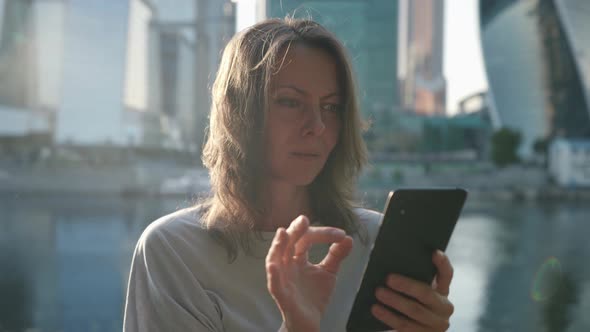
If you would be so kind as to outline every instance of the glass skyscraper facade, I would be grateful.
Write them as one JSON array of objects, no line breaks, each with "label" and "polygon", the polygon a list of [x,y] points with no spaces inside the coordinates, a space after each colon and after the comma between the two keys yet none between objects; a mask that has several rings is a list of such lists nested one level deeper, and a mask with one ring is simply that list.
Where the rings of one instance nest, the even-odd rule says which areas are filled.
[{"label": "glass skyscraper facade", "polygon": [[10,145],[20,140],[35,141],[43,145],[49,138],[54,117],[59,104],[62,66],[63,22],[64,5],[62,1],[0,0],[0,140]]},{"label": "glass skyscraper facade", "polygon": [[30,22],[33,10],[31,1],[16,1],[0,2],[0,104],[13,107],[22,108],[31,106],[31,95],[33,92],[33,82],[31,80],[35,74],[35,66],[33,66],[33,55],[31,43],[27,42],[32,31]]},{"label": "glass skyscraper facade", "polygon": [[310,17],[325,26],[343,41],[348,50],[356,72],[360,92],[361,108],[365,114],[376,114],[391,111],[400,105],[399,96],[397,64],[398,24],[398,0],[317,0],[313,1],[299,0],[284,0],[280,1],[266,0],[266,18],[274,17],[283,18],[288,15],[298,17]]},{"label": "glass skyscraper facade", "polygon": [[496,114],[501,126],[510,127],[521,132],[523,140],[520,153],[525,157],[532,154],[532,148],[535,141],[555,137],[577,138],[590,137],[590,111],[589,106],[590,56],[590,2],[583,0],[538,0],[522,1],[500,0],[480,0],[480,16],[482,47],[490,92]]},{"label": "glass skyscraper facade", "polygon": [[444,115],[446,111],[446,80],[443,73],[444,35],[444,0],[400,0],[400,26],[404,26],[400,42],[400,59],[403,64],[403,69],[400,75],[403,81],[402,96],[402,101],[404,108],[423,115]]}]

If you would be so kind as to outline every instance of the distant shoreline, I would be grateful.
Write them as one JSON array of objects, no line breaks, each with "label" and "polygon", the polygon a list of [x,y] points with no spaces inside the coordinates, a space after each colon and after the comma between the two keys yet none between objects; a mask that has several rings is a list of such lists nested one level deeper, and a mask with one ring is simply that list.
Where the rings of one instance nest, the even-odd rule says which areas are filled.
[{"label": "distant shoreline", "polygon": [[[507,188],[496,187],[494,188],[470,188],[467,186],[447,186],[450,187],[458,187],[465,188],[468,192],[468,201],[483,202],[489,201],[496,202],[536,202],[541,203],[550,201],[553,202],[560,201],[583,202],[590,202],[590,188],[564,188],[553,186],[549,186],[534,188],[521,187]],[[412,188],[411,184],[410,186],[388,187],[365,187],[358,190],[365,195],[368,195],[370,199],[384,197],[388,191],[398,188]],[[434,187],[446,187],[444,186],[431,186]],[[428,186],[416,186],[422,188]]]},{"label": "distant shoreline", "polygon": [[[575,202],[590,202],[590,188],[580,188],[572,189],[549,186],[551,187],[539,188],[466,188],[469,194],[468,199],[471,202],[535,202],[539,203],[564,201]],[[83,190],[76,188],[79,190],[32,190],[28,188],[20,190],[14,190],[17,188],[12,188],[13,190],[4,190],[0,189],[0,196],[9,196],[13,195],[24,196],[74,196],[79,195],[100,197],[101,196],[115,196],[125,198],[135,198],[154,197],[166,199],[171,198],[176,198],[191,199],[204,196],[208,194],[208,190],[186,192],[164,193],[150,191],[134,190],[114,192],[107,191]],[[373,200],[384,201],[388,191],[398,188],[410,188],[413,186],[400,186],[398,187],[360,187],[357,192],[362,196],[363,200]],[[426,186],[415,186],[423,189]]]},{"label": "distant shoreline", "polygon": [[549,186],[550,187],[532,188],[519,188],[505,189],[483,190],[470,190],[470,196],[474,199],[488,199],[500,201],[536,201],[540,202],[549,201],[558,201],[562,200],[567,201],[590,201],[590,188],[580,188],[572,189]]},{"label": "distant shoreline", "polygon": [[[188,198],[205,195],[209,190],[208,174],[205,168],[167,163],[136,163],[138,164],[93,166],[81,165],[63,165],[28,167],[0,167],[0,194],[45,195],[115,195],[123,197],[181,197]],[[370,195],[376,200],[383,200],[387,192],[396,188],[423,187],[461,187],[469,190],[469,201],[539,201],[590,201],[590,188],[564,188],[551,184],[543,168],[518,166],[501,169],[487,169],[473,171],[457,168],[426,172],[420,167],[409,165],[402,168],[396,164],[396,168],[377,166],[379,173],[366,174],[359,179],[358,192],[362,195]]]}]

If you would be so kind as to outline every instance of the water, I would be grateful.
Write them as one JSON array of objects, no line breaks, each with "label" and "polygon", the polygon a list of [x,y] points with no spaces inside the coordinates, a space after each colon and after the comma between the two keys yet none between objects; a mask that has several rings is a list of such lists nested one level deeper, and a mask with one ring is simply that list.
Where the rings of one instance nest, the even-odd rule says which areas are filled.
[{"label": "water", "polygon": [[[103,196],[34,196],[0,195],[0,331],[23,331],[31,327],[36,331],[120,331],[128,270],[135,242],[148,223],[162,215],[189,204],[186,199],[126,198]],[[447,251],[456,269],[450,297],[456,308],[450,331],[590,331],[590,319],[584,314],[590,312],[590,243],[590,206],[570,203],[543,204],[473,203],[468,204],[459,222]],[[385,195],[367,200],[368,205],[380,210]]]}]

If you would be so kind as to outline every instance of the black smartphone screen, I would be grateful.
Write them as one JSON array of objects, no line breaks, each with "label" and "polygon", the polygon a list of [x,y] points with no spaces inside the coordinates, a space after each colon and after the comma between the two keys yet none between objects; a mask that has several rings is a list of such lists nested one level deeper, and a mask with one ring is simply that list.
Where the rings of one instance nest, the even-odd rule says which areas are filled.
[{"label": "black smartphone screen", "polygon": [[371,306],[379,301],[375,297],[375,290],[381,286],[385,286],[386,277],[391,273],[397,273],[428,284],[432,282],[436,273],[436,268],[432,262],[433,252],[438,249],[444,251],[449,241],[466,199],[467,193],[464,189],[455,188],[445,189],[401,189],[390,192],[384,212],[383,219],[366,268],[361,285],[357,293],[347,324],[347,331],[361,331],[366,332],[390,330],[391,328],[383,324],[373,316],[370,310]]}]

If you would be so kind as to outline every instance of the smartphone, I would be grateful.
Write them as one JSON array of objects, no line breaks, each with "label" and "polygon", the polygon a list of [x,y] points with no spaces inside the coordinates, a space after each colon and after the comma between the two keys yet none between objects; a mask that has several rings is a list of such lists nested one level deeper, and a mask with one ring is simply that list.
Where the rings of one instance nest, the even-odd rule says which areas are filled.
[{"label": "smartphone", "polygon": [[391,273],[397,273],[428,284],[432,282],[436,274],[436,268],[432,261],[433,252],[438,249],[444,251],[449,241],[466,199],[467,191],[460,188],[438,188],[434,189],[401,189],[390,192],[386,203],[380,228],[368,261],[362,281],[357,293],[347,324],[347,331],[357,331],[368,332],[390,330],[391,328],[385,325],[373,316],[370,310],[371,306],[379,301],[375,297],[375,290],[381,286],[385,286],[386,277]]}]

